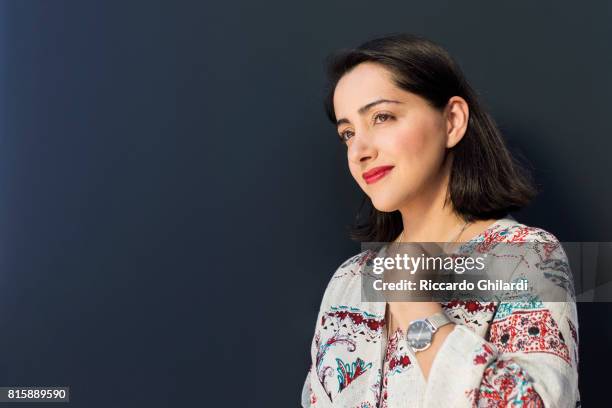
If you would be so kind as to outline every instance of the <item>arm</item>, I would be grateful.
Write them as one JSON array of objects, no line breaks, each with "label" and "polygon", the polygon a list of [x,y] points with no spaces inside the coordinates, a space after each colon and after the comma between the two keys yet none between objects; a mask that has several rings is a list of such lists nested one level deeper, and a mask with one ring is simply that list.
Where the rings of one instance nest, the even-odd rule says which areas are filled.
[{"label": "arm", "polygon": [[[545,302],[536,298],[527,302],[500,301],[486,338],[482,338],[466,326],[455,326],[439,348],[430,369],[425,400],[426,407],[574,407],[579,400],[577,367],[578,327],[576,304],[573,298],[573,288],[565,286],[566,302]],[[541,273],[544,265],[568,265],[561,245],[552,254],[556,262],[549,262],[550,258],[543,260],[536,253],[532,253],[524,264],[531,268],[530,274]]]},{"label": "arm", "polygon": [[[575,307],[570,303],[550,303],[547,307],[536,309],[513,309],[508,316],[494,320],[491,326],[491,337],[487,341],[464,326],[456,326],[445,340],[432,366],[426,393],[430,406],[445,406],[502,407],[509,406],[532,407],[574,407],[577,393],[577,365],[570,350],[578,346],[572,337],[570,326],[576,319]],[[540,332],[549,331],[538,341],[529,331],[534,332],[536,327]],[[512,308],[512,304],[503,304],[499,307]],[[470,404],[457,404],[467,399]],[[513,337],[506,334],[513,333]]]}]

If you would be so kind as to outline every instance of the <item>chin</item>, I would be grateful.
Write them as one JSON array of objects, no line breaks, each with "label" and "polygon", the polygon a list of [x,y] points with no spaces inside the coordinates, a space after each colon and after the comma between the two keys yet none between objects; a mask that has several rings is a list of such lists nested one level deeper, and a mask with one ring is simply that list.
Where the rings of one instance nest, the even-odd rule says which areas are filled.
[{"label": "chin", "polygon": [[399,209],[399,204],[397,200],[385,199],[380,199],[372,198],[371,196],[371,200],[374,207],[375,208],[379,211],[384,212],[393,212]]}]

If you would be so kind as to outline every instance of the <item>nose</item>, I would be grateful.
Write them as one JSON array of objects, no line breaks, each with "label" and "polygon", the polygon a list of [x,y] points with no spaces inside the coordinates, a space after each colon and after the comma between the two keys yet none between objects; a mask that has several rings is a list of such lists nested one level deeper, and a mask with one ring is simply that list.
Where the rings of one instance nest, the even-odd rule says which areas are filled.
[{"label": "nose", "polygon": [[351,142],[348,146],[348,151],[347,153],[349,161],[357,165],[369,160],[374,160],[377,154],[377,150],[373,142],[370,137],[371,136],[364,132],[358,135],[354,135]]}]

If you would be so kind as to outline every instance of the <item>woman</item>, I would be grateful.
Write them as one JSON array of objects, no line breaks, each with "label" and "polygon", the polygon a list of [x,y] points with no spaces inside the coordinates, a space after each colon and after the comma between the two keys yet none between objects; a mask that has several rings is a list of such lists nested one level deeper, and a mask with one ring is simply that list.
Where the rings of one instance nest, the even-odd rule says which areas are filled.
[{"label": "woman", "polygon": [[[519,223],[508,214],[525,206],[536,194],[529,178],[512,159],[493,120],[486,113],[458,67],[444,49],[429,41],[409,35],[394,35],[370,41],[355,49],[340,51],[329,60],[330,85],[325,109],[346,149],[350,172],[367,197],[365,201],[370,214],[356,225],[352,237],[363,242],[465,242],[490,248],[500,243],[542,243],[544,251],[530,249],[512,268],[523,276],[553,276],[563,302],[553,301],[536,292],[527,302],[500,298],[490,302],[459,300],[447,301],[365,302],[361,296],[361,279],[374,254],[367,250],[346,260],[335,272],[323,296],[311,348],[312,363],[302,390],[303,407],[496,407],[501,406],[572,407],[581,405],[577,385],[578,344],[576,307],[567,259],[557,239],[548,231]],[[417,337],[412,336],[417,320],[426,319],[437,324],[421,324]],[[423,330],[430,330],[429,337],[423,341]]]}]

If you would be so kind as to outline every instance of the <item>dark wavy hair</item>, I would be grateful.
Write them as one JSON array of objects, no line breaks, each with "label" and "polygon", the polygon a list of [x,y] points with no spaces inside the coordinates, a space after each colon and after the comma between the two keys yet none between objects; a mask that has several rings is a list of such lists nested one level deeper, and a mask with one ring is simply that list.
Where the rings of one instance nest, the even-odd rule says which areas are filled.
[{"label": "dark wavy hair", "polygon": [[[325,99],[325,110],[331,122],[336,125],[333,98],[336,86],[340,78],[362,62],[374,62],[382,65],[391,72],[394,83],[401,89],[423,97],[435,108],[442,111],[451,97],[459,96],[465,99],[469,107],[469,119],[466,132],[461,141],[451,148],[454,155],[449,184],[449,197],[457,214],[466,221],[503,218],[511,212],[526,206],[538,193],[531,176],[510,153],[496,124],[480,103],[475,92],[468,83],[458,65],[442,47],[429,40],[417,36],[405,34],[395,34],[368,41],[354,49],[341,49],[327,57],[328,82]],[[368,242],[388,242],[394,240],[403,228],[400,211],[381,212],[374,207],[369,197],[365,196],[349,234],[352,240]]]}]

